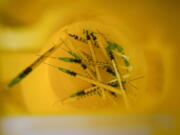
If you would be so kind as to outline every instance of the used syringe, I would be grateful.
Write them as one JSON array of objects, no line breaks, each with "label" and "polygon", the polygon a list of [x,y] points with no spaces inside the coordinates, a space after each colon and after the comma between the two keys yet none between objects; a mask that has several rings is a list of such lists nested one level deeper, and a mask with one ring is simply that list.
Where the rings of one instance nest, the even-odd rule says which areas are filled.
[{"label": "used syringe", "polygon": [[17,84],[28,75],[37,67],[49,57],[46,56],[49,56],[59,48],[63,43],[64,42],[62,42],[58,44],[53,46],[54,47],[52,47],[42,55],[29,66],[13,79],[8,85],[9,88],[11,88],[15,85]]}]

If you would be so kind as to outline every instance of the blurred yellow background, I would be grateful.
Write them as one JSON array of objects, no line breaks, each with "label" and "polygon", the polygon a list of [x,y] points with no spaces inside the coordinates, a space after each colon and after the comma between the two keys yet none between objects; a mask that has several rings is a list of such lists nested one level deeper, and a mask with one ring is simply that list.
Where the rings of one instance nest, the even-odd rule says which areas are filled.
[{"label": "blurred yellow background", "polygon": [[[0,105],[3,116],[25,115],[29,114],[33,115],[66,114],[107,114],[118,114],[123,112],[111,110],[101,109],[94,111],[89,111],[70,106],[53,106],[53,104],[58,98],[57,93],[53,90],[49,75],[49,69],[45,66],[41,65],[31,74],[19,84],[10,91],[3,91],[5,86],[9,81],[34,60],[38,57],[37,56],[45,46],[50,46],[54,38],[58,38],[57,32],[66,25],[70,25],[82,21],[91,21],[112,27],[112,29],[116,29],[118,32],[120,40],[125,44],[133,47],[141,53],[144,54],[138,59],[138,54],[135,54],[137,61],[141,64],[142,59],[145,59],[146,67],[145,73],[146,97],[141,101],[139,108],[135,109],[131,112],[132,115],[137,114],[148,115],[153,114],[166,114],[171,117],[177,122],[177,126],[179,126],[180,98],[180,90],[178,86],[180,78],[179,77],[179,42],[180,44],[179,31],[180,30],[179,23],[180,17],[179,2],[174,0],[169,1],[155,0],[140,0],[136,1],[110,0],[25,0],[0,0],[0,77],[1,101]],[[157,131],[156,135],[164,134],[164,131]],[[158,94],[150,93],[153,91],[157,91]],[[172,134],[178,134],[178,130]]]}]

